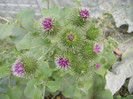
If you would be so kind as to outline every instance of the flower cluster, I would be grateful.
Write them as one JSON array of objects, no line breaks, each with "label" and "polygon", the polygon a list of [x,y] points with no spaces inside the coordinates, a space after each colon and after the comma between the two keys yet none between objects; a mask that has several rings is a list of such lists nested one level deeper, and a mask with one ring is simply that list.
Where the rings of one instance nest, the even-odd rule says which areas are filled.
[{"label": "flower cluster", "polygon": [[103,51],[103,46],[99,44],[95,44],[94,46],[94,50],[92,50],[96,53],[99,53]]},{"label": "flower cluster", "polygon": [[46,28],[46,30],[48,33],[50,29],[55,28],[54,26],[53,28],[53,20],[50,18],[46,18],[42,21],[42,25],[45,30]]},{"label": "flower cluster", "polygon": [[56,63],[57,63],[58,67],[64,69],[66,69],[70,66],[69,59],[64,57],[59,57]]},{"label": "flower cluster", "polygon": [[21,62],[17,62],[13,65],[11,71],[12,69],[12,74],[17,77],[20,77],[24,75],[24,73],[25,69],[23,63],[22,65],[22,60]]},{"label": "flower cluster", "polygon": [[71,35],[68,35],[68,39],[69,41],[73,41],[75,37],[73,34],[69,34]]},{"label": "flower cluster", "polygon": [[96,69],[100,69],[101,65],[100,67],[100,64],[97,64],[96,67]]},{"label": "flower cluster", "polygon": [[86,9],[82,9],[84,10],[80,10],[79,13],[82,18],[85,19],[89,18],[90,15],[88,10]]}]

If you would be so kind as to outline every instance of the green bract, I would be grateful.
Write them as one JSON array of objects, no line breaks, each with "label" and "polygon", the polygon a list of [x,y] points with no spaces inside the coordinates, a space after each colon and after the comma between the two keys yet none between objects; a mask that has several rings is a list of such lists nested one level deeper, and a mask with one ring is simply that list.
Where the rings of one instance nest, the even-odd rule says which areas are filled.
[{"label": "green bract", "polygon": [[26,78],[30,78],[35,77],[37,68],[38,68],[38,65],[36,57],[29,52],[25,53],[21,55],[22,64],[23,64],[25,69],[24,76]]},{"label": "green bract", "polygon": [[[75,52],[79,50],[80,49],[79,46],[80,44],[81,46],[84,40],[84,32],[80,29],[73,26],[68,26],[70,27],[63,28],[59,36],[60,38],[58,45],[60,49],[62,49],[64,51]],[[70,36],[73,36],[73,39],[70,40]]]},{"label": "green bract", "polygon": [[80,16],[79,11],[82,9],[80,8],[76,8],[72,9],[72,10],[70,14],[68,19],[68,23],[72,24],[73,25],[80,27],[85,27],[85,26],[88,21],[88,19],[84,19]]},{"label": "green bract", "polygon": [[91,24],[88,29],[86,33],[86,38],[90,40],[97,40],[98,36],[99,38],[100,33],[99,29],[95,24]]}]

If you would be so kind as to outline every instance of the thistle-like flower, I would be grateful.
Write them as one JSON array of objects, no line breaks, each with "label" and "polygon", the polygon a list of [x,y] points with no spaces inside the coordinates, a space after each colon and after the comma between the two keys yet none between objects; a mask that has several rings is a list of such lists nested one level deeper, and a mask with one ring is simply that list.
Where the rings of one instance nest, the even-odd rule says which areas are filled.
[{"label": "thistle-like flower", "polygon": [[58,44],[59,48],[64,51],[66,52],[70,52],[75,53],[77,51],[78,51],[79,48],[80,50],[79,45],[82,44],[82,40],[83,41],[85,37],[84,38],[84,33],[81,32],[83,31],[78,28],[73,26],[69,27],[67,27],[62,30],[60,34],[60,40]]},{"label": "thistle-like flower", "polygon": [[56,62],[56,63],[58,67],[63,69],[67,69],[70,65],[69,59],[64,57],[59,57]]},{"label": "thistle-like flower", "polygon": [[84,10],[80,10],[79,13],[82,18],[85,19],[89,18],[90,14],[88,10],[86,9],[82,9]]},{"label": "thistle-like flower", "polygon": [[96,69],[100,69],[101,65],[100,67],[100,64],[97,64],[96,67]]},{"label": "thistle-like flower", "polygon": [[71,35],[68,35],[68,39],[69,41],[73,41],[75,37],[73,34],[69,34]]},{"label": "thistle-like flower", "polygon": [[21,62],[17,62],[14,64],[13,65],[11,71],[12,69],[12,74],[17,77],[22,77],[24,75],[25,69],[23,63],[22,65],[22,60]]},{"label": "thistle-like flower", "polygon": [[42,25],[45,30],[46,28],[46,30],[48,33],[50,29],[55,28],[54,26],[53,28],[53,20],[50,18],[46,18],[42,21]]},{"label": "thistle-like flower", "polygon": [[103,45],[99,44],[95,44],[94,46],[94,50],[92,50],[96,53],[104,52],[103,51]]}]

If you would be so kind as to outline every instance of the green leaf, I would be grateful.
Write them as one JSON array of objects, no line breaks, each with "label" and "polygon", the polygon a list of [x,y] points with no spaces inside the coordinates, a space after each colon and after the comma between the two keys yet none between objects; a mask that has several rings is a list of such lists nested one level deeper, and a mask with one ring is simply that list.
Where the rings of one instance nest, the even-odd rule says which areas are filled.
[{"label": "green leaf", "polygon": [[[6,93],[9,89],[10,86],[15,86],[16,85],[16,81],[15,78],[9,77],[5,77],[7,78],[0,79],[0,93]],[[10,84],[9,86],[9,82],[10,80]]]},{"label": "green leaf", "polygon": [[34,20],[32,19],[23,19],[23,21],[21,23],[24,28],[28,30],[26,31],[34,31],[35,30],[34,27]]},{"label": "green leaf", "polygon": [[5,25],[1,25],[0,30],[0,39],[2,39],[8,36],[9,36],[9,35],[12,31],[14,27],[13,25],[3,24]]},{"label": "green leaf", "polygon": [[107,74],[107,69],[103,66],[99,67],[101,68],[95,70],[95,72],[103,77],[105,77],[106,72]]},{"label": "green leaf", "polygon": [[113,97],[110,91],[109,90],[105,90],[105,86],[106,82],[104,78],[99,75],[95,75],[95,79],[93,84],[94,84],[92,88],[92,89],[89,90],[93,90],[90,94],[93,98],[98,99],[113,99]]},{"label": "green leaf", "polygon": [[81,99],[81,97],[82,95],[80,90],[76,89],[75,90],[75,91],[73,95],[74,99]]},{"label": "green leaf", "polygon": [[52,75],[52,70],[49,68],[48,67],[47,63],[43,61],[40,61],[39,63],[39,67],[37,71],[37,79],[39,83],[43,83],[44,81],[48,80],[51,75]]},{"label": "green leaf", "polygon": [[27,34],[26,34],[22,40],[16,44],[17,49],[19,50],[28,49],[34,48],[42,46],[43,47],[47,46],[49,43],[48,39],[43,39],[36,37],[35,37],[33,33],[29,33]]},{"label": "green leaf", "polygon": [[48,81],[47,83],[48,91],[53,93],[54,92],[55,92],[60,89],[60,84],[56,81]]},{"label": "green leaf", "polygon": [[17,19],[21,22],[26,19],[33,19],[34,17],[35,11],[30,9],[26,9],[21,11],[17,14]]},{"label": "green leaf", "polygon": [[74,94],[76,88],[74,84],[74,81],[77,80],[73,77],[69,75],[67,75],[63,76],[62,78],[60,78],[58,82],[59,82],[62,88],[62,94],[66,97],[71,98]]},{"label": "green leaf", "polygon": [[60,14],[60,10],[57,4],[53,5],[55,6],[52,6],[51,10],[50,8],[51,14],[59,15]]},{"label": "green leaf", "polygon": [[11,70],[7,67],[6,66],[2,66],[1,68],[0,66],[0,79],[3,78],[4,78],[10,75],[11,74]]},{"label": "green leaf", "polygon": [[49,10],[45,8],[44,7],[41,11],[41,12],[43,16],[47,16],[49,14]]},{"label": "green leaf", "polygon": [[27,33],[27,31],[19,27],[14,27],[10,35],[10,37],[13,41],[15,45],[21,40],[23,39],[23,38]]},{"label": "green leaf", "polygon": [[16,46],[18,50],[27,49],[31,47],[32,47],[32,43],[31,43],[33,39],[33,38],[32,34],[28,33],[30,34],[25,35],[23,39],[19,42],[16,44]]},{"label": "green leaf", "polygon": [[10,99],[20,99],[20,98],[22,94],[22,89],[18,86],[16,86],[14,87],[7,92],[8,96],[9,94]]},{"label": "green leaf", "polygon": [[49,69],[47,65],[44,65],[44,74],[48,77],[50,77],[52,74],[52,70],[50,68]]},{"label": "green leaf", "polygon": [[40,89],[36,88],[34,94],[34,98],[32,99],[41,99],[42,97],[42,91]]},{"label": "green leaf", "polygon": [[46,16],[53,15],[55,16],[53,17],[58,16],[59,16],[60,12],[59,8],[57,4],[53,5],[55,6],[51,6],[53,7],[50,9],[43,8],[41,12],[42,12],[42,15],[46,17]]},{"label": "green leaf", "polygon": [[24,29],[26,29],[28,31],[34,31],[34,25],[33,27],[34,22],[33,18],[34,18],[35,11],[30,9],[26,9],[21,11],[17,14],[17,18],[20,23]]},{"label": "green leaf", "polygon": [[100,91],[97,91],[95,95],[95,99],[113,99],[113,97],[110,91],[108,90],[104,90]]},{"label": "green leaf", "polygon": [[4,94],[0,94],[0,99],[10,99],[8,95]]},{"label": "green leaf", "polygon": [[24,92],[25,95],[30,98],[33,98],[35,90],[35,87],[34,86],[37,81],[36,79],[31,79],[33,80],[29,80],[25,89]]}]

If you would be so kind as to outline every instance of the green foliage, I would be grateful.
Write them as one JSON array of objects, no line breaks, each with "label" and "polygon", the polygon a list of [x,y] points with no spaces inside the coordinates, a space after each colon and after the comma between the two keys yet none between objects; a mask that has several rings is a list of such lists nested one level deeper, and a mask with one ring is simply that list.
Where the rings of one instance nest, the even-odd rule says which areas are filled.
[{"label": "green foliage", "polygon": [[8,95],[2,94],[0,94],[0,99],[10,99]]},{"label": "green foliage", "polygon": [[[112,96],[108,90],[104,90],[105,82],[104,78],[107,71],[116,61],[116,56],[112,53],[113,51],[112,45],[117,46],[119,45],[112,39],[105,40],[103,39],[98,39],[104,37],[101,32],[101,27],[96,25],[97,23],[91,21],[91,18],[87,19],[83,19],[79,14],[81,8],[77,8],[65,7],[61,9],[56,5],[49,9],[43,9],[42,12],[44,18],[50,17],[53,21],[53,27],[50,31],[46,31],[41,28],[40,21],[34,21],[34,11],[30,10],[24,10],[19,12],[17,16],[17,20],[11,25],[5,24],[0,27],[0,38],[4,40],[5,37],[9,36],[12,41],[15,45],[12,44],[11,50],[8,54],[13,51],[12,55],[8,58],[13,58],[14,62],[14,58],[18,57],[20,62],[22,60],[25,69],[23,78],[17,78],[17,85],[10,89],[7,93],[9,97],[13,98],[16,92],[17,94],[16,99],[20,98],[22,95],[22,89],[17,86],[23,79],[28,82],[24,91],[24,95],[31,99],[37,99],[44,98],[43,96],[45,92],[50,93],[56,95],[61,91],[64,96],[75,99],[92,99],[93,97],[96,99],[112,99]],[[11,67],[13,62],[9,62],[10,66],[5,66],[4,62],[6,58],[0,62],[0,77],[3,78],[7,76],[11,76]],[[56,69],[57,65],[56,60],[61,57],[69,58],[67,59],[70,64],[70,68],[67,68],[67,71],[62,71],[57,68]],[[94,48],[96,43],[102,43],[104,48],[103,52],[98,53],[94,52]],[[0,48],[0,55],[5,50]],[[100,64],[100,68],[98,70],[96,67],[97,64]],[[8,97],[5,94],[0,97]],[[27,80],[24,78],[31,78]],[[6,55],[5,52],[2,56]],[[13,47],[15,50],[14,52]],[[15,91],[18,90],[18,92]]]},{"label": "green foliage", "polygon": [[8,96],[9,94],[10,99],[20,99],[20,98],[22,94],[22,89],[18,86],[16,86],[14,87],[7,92]]},{"label": "green foliage", "polygon": [[0,39],[2,39],[8,36],[9,36],[9,35],[11,32],[13,28],[13,25],[12,25],[5,24],[1,26],[0,29]]},{"label": "green foliage", "polygon": [[113,97],[110,91],[108,90],[103,89],[105,88],[106,81],[105,83],[104,77],[103,79],[101,76],[97,75],[95,75],[94,83],[93,84],[93,88],[92,86],[93,90],[90,94],[94,97],[92,98],[99,99],[113,99]]},{"label": "green foliage", "polygon": [[25,96],[30,97],[28,98],[33,98],[34,96],[35,91],[35,87],[34,86],[37,81],[36,79],[31,79],[33,80],[29,80],[26,87],[24,91]]},{"label": "green foliage", "polygon": [[11,72],[9,68],[4,66],[3,66],[1,67],[0,68],[0,79],[3,78],[4,78],[10,75]]},{"label": "green foliage", "polygon": [[75,78],[68,74],[69,75],[65,75],[64,77],[58,79],[58,81],[61,87],[62,94],[66,97],[71,97],[69,98],[73,97],[74,93],[74,89],[76,88],[74,84],[74,80],[77,80]]},{"label": "green foliage", "polygon": [[58,82],[54,81],[48,81],[47,84],[48,90],[47,88],[48,91],[53,93],[54,92],[55,92],[60,89],[60,86]]}]

